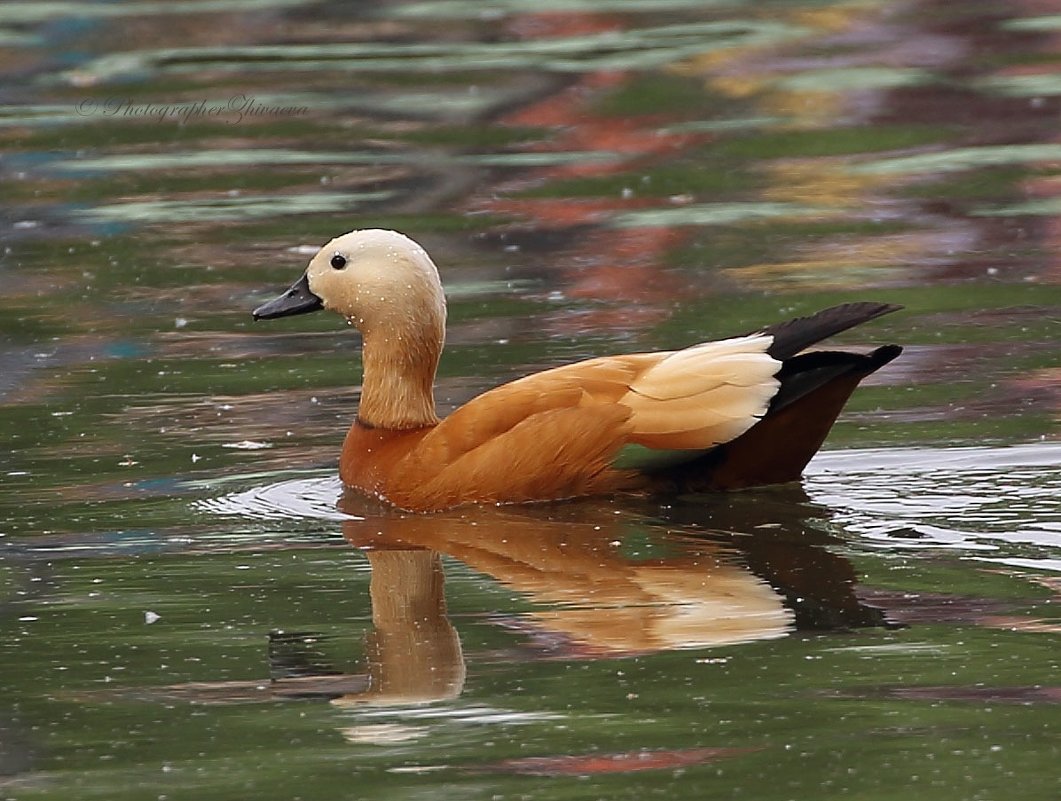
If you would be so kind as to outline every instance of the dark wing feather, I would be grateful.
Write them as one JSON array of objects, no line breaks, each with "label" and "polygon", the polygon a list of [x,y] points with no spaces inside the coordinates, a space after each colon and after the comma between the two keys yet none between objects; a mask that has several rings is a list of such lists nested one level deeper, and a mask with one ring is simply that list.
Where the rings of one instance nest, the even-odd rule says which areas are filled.
[{"label": "dark wing feather", "polygon": [[839,377],[853,373],[868,375],[896,358],[903,350],[900,346],[892,344],[880,347],[867,354],[838,351],[814,351],[797,355],[786,360],[776,376],[782,385],[771,401],[769,412],[774,412],[794,402]]}]

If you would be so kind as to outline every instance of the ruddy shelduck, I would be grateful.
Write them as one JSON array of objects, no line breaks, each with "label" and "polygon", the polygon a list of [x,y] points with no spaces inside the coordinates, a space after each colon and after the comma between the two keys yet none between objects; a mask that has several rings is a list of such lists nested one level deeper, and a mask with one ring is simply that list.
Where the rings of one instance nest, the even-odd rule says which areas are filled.
[{"label": "ruddy shelduck", "polygon": [[361,331],[363,375],[359,410],[341,448],[340,475],[345,485],[410,511],[435,511],[466,504],[533,502],[621,492],[669,494],[741,488],[796,480],[819,447],[858,382],[900,354],[898,345],[886,345],[865,353],[805,349],[834,334],[900,308],[885,303],[849,303],[733,338],[694,345],[681,350],[599,357],[536,373],[485,392],[440,421],[436,413],[433,384],[445,337],[446,305],[438,270],[424,248],[394,230],[353,230],[329,242],[312,258],[303,276],[286,293],[254,310],[254,319],[270,319],[330,308]]}]

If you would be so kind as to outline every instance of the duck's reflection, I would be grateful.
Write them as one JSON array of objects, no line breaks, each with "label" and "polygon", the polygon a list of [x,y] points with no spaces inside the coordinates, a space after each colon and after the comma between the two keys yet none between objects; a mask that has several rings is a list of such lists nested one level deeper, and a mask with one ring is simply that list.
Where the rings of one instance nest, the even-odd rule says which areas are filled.
[{"label": "duck's reflection", "polygon": [[369,506],[360,496],[344,496],[339,508],[356,518],[342,523],[345,539],[365,552],[372,569],[370,588],[373,628],[368,640],[369,680],[364,690],[344,694],[337,704],[402,704],[450,698],[461,693],[466,670],[458,636],[446,613],[442,555],[456,560],[526,596],[534,607],[515,621],[543,651],[542,657],[605,657],[741,643],[777,637],[796,628],[832,628],[882,624],[882,614],[861,604],[854,594],[854,572],[848,561],[824,548],[829,539],[808,524],[815,511],[796,490],[786,489],[663,508],[561,503],[528,507],[476,507],[439,515],[408,515]]},{"label": "duck's reflection", "polygon": [[457,632],[447,616],[444,592],[444,576],[440,555],[434,550],[372,550],[367,554],[372,570],[370,589],[373,629],[367,636],[366,649],[369,683],[365,692],[344,696],[343,700],[382,703],[416,703],[456,697],[464,689],[465,665]]},{"label": "duck's reflection", "polygon": [[318,698],[343,706],[401,706],[456,698],[464,689],[466,666],[458,633],[446,611],[445,563],[459,562],[524,596],[530,609],[491,618],[524,633],[518,654],[505,654],[506,659],[601,659],[679,649],[727,646],[779,637],[794,630],[831,630],[888,624],[880,611],[859,601],[852,564],[831,549],[841,541],[827,534],[829,510],[811,504],[798,487],[783,487],[695,499],[665,507],[646,502],[566,503],[511,507],[472,507],[438,515],[411,515],[372,505],[359,496],[342,497],[339,506],[351,518],[342,522],[344,538],[364,553],[371,567],[370,592],[372,623],[366,645],[367,670],[357,673],[331,667],[324,636],[305,632],[274,632],[269,639],[270,681],[195,682],[136,692],[148,698],[218,704]]}]

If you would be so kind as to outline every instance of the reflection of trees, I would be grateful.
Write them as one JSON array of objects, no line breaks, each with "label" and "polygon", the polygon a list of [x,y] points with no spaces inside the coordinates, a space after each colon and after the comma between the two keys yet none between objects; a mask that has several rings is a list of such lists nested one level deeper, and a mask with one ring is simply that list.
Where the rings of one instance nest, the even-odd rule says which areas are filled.
[{"label": "reflection of trees", "polygon": [[[719,285],[698,271],[695,287],[665,268],[674,262],[716,266],[715,276],[740,289],[859,290],[988,277],[1006,281],[1056,278],[1056,199],[1060,182],[1032,175],[1042,160],[1000,162],[996,167],[947,161],[948,153],[1056,140],[1057,95],[1034,92],[1053,76],[1049,66],[1032,63],[1007,66],[1015,52],[1050,53],[1058,37],[1048,31],[1003,24],[1001,12],[961,8],[942,12],[938,4],[923,2],[902,9],[854,3],[771,11],[772,23],[791,26],[788,35],[704,51],[672,63],[663,73],[703,84],[704,99],[718,97],[719,115],[693,121],[678,103],[645,115],[601,113],[601,98],[630,89],[642,71],[585,72],[563,89],[520,106],[499,119],[502,124],[530,125],[557,132],[541,149],[614,153],[616,159],[530,170],[477,192],[470,206],[513,216],[506,242],[553,242],[551,262],[565,271],[565,289],[570,297],[624,302],[621,308],[602,306],[556,316],[549,327],[571,333],[606,328],[637,329],[668,316],[673,298],[708,293]],[[739,237],[739,246],[716,249],[718,225],[700,232],[669,211],[721,202],[762,202],[791,210],[764,239],[750,232]],[[661,169],[705,164],[745,177],[715,192],[689,185],[668,196],[642,192]],[[1007,405],[1028,383],[1056,414],[1056,371],[1042,370],[991,394],[992,411]],[[593,26],[630,25],[621,18],[573,14],[548,16],[550,36]],[[920,378],[947,370],[947,354],[933,348],[909,353]],[[655,225],[615,226],[623,212],[658,210]],[[902,155],[940,154],[938,167],[903,166]],[[742,124],[749,133],[716,134],[711,123]],[[990,209],[1013,203],[1027,211],[1019,218]],[[918,419],[955,415],[952,408],[935,408]],[[526,25],[522,29],[541,36],[540,26]],[[969,399],[967,407],[981,409],[984,401]]]},{"label": "reflection of trees", "polygon": [[[807,279],[815,286],[850,275],[850,286],[953,277],[956,269],[966,276],[969,263],[994,259],[1014,236],[993,221],[967,215],[959,194],[940,202],[930,190],[910,193],[904,190],[946,179],[949,167],[943,159],[938,170],[865,171],[860,166],[881,156],[923,151],[942,153],[955,146],[1040,141],[1057,112],[986,89],[1013,50],[1043,48],[1045,43],[1006,32],[997,12],[964,8],[943,14],[935,3],[923,2],[897,13],[893,7],[872,8],[860,3],[834,4],[822,9],[793,9],[785,17],[807,31],[801,38],[763,46],[739,47],[673,66],[680,75],[703,78],[706,88],[755,108],[755,112],[777,122],[773,129],[780,138],[789,133],[793,147],[772,150],[777,155],[765,164],[768,197],[806,203],[841,212],[845,219],[886,223],[882,232],[854,233],[798,243],[799,251],[749,267],[733,277],[769,287]],[[999,200],[1014,190],[1003,176],[984,180]],[[965,125],[966,131],[949,137],[945,126]],[[805,135],[800,148],[800,133],[821,132],[817,142]],[[898,235],[886,229],[897,224],[910,228]]]},{"label": "reflection of trees", "polygon": [[[1006,55],[1021,37],[1035,49],[1048,49],[1048,37],[1003,33],[996,14],[981,19],[964,9],[960,25],[927,2],[902,11],[852,3],[771,12],[771,23],[787,31],[786,35],[738,41],[723,48],[705,40],[704,52],[672,63],[664,72],[704,83],[704,105],[714,95],[727,116],[681,124],[690,111],[675,103],[648,114],[601,112],[601,98],[629,88],[644,73],[635,69],[580,73],[569,86],[502,115],[500,123],[545,128],[556,135],[531,149],[614,153],[614,160],[580,162],[528,171],[478,192],[471,208],[511,213],[527,231],[548,231],[564,250],[553,259],[569,267],[572,296],[641,301],[665,315],[663,300],[679,289],[661,269],[670,253],[687,242],[691,230],[680,223],[642,228],[610,227],[617,212],[683,203],[752,199],[792,204],[792,216],[781,221],[804,223],[796,242],[783,241],[784,251],[753,249],[761,258],[737,265],[726,274],[741,286],[859,288],[965,275],[971,263],[995,263],[1000,247],[1011,248],[1018,233],[992,218],[968,215],[959,197],[940,204],[923,187],[946,176],[946,171],[860,169],[871,158],[926,150],[944,153],[948,147],[1042,140],[1055,115],[1053,99],[1030,103],[986,87],[1016,87],[1008,69],[982,59],[984,51]],[[750,172],[729,197],[688,190],[675,196],[641,196],[659,165],[694,164],[700,150],[707,156],[728,152],[719,169]],[[517,35],[556,36],[631,24],[622,18],[575,13],[525,17],[508,25]],[[729,148],[741,133],[707,144],[712,122],[740,123],[743,117],[763,148]],[[572,197],[549,189],[585,176],[616,178]],[[969,138],[948,141],[944,127],[957,122],[970,127]],[[994,183],[996,200],[1012,195],[1014,188],[1003,174]],[[815,233],[813,225],[821,220],[849,231]],[[964,85],[946,79],[961,75]]]}]

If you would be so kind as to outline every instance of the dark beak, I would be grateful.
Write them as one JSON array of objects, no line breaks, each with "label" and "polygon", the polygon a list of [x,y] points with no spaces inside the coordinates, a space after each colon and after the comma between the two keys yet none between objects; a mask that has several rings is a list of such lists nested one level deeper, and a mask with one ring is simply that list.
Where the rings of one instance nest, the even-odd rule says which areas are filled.
[{"label": "dark beak", "polygon": [[310,290],[307,273],[304,275],[281,296],[258,307],[252,313],[254,320],[270,319],[307,313],[318,310],[323,308],[323,301]]}]

